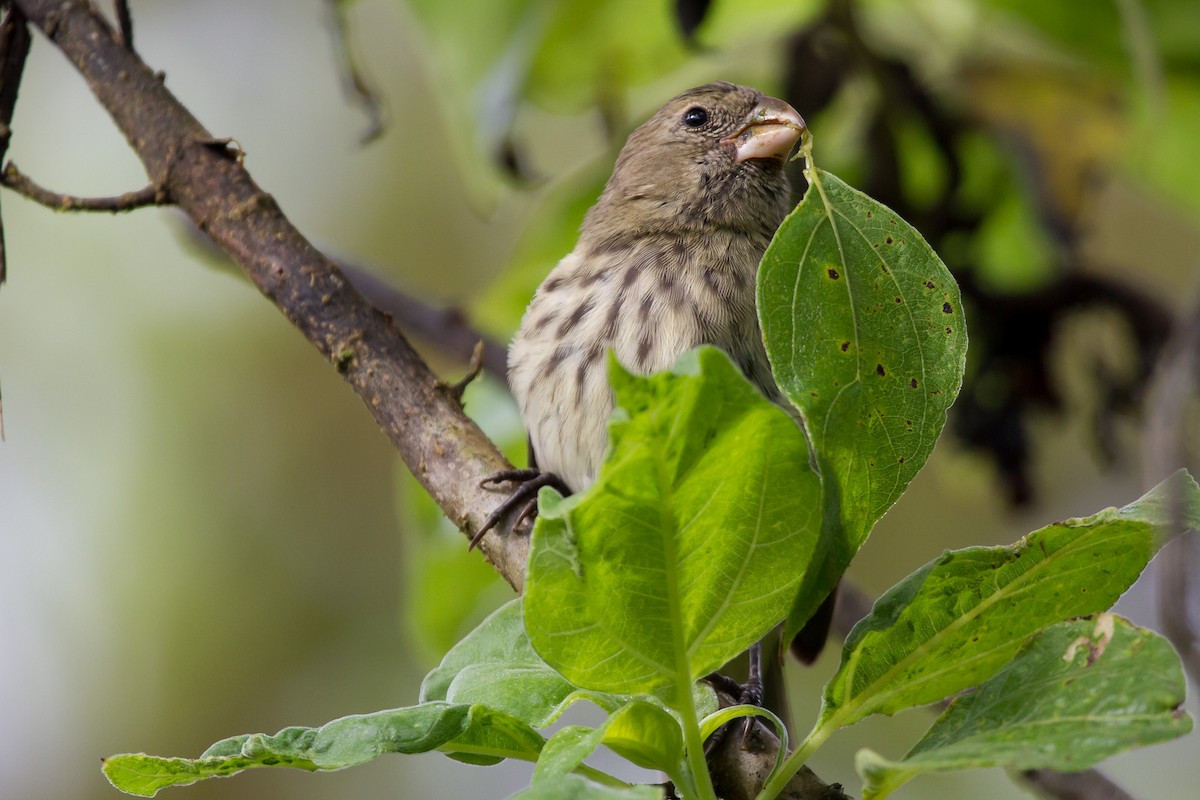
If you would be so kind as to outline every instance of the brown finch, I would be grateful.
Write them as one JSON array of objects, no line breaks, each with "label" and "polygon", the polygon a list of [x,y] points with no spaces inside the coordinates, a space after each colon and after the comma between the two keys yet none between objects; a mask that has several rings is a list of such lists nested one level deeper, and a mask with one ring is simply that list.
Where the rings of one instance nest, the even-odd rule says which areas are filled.
[{"label": "brown finch", "polygon": [[523,484],[477,533],[473,545],[507,511],[523,503],[522,517],[532,512],[539,486],[552,485],[567,493],[583,491],[594,482],[606,454],[608,418],[614,404],[607,378],[607,351],[612,350],[624,368],[643,375],[670,368],[682,353],[704,343],[722,348],[765,396],[795,413],[776,387],[763,344],[755,306],[756,273],[760,259],[792,204],[784,163],[804,131],[804,120],[789,104],[746,87],[722,82],[694,88],[670,100],[629,136],[604,191],[585,217],[576,246],[549,274],[530,303],[509,352],[509,379],[529,434],[531,469],[499,473],[487,482],[517,481]]},{"label": "brown finch", "polygon": [[612,350],[624,368],[644,375],[670,368],[682,353],[703,343],[721,347],[768,398],[780,399],[762,341],[755,306],[755,280],[759,260],[790,207],[790,189],[782,166],[803,131],[804,121],[791,106],[747,87],[713,82],[673,98],[629,136],[604,191],[585,217],[577,245],[549,274],[530,303],[509,352],[509,379],[527,428],[539,470],[556,475],[569,491],[579,492],[594,482],[607,450],[606,422],[614,404],[607,380],[607,351]]}]

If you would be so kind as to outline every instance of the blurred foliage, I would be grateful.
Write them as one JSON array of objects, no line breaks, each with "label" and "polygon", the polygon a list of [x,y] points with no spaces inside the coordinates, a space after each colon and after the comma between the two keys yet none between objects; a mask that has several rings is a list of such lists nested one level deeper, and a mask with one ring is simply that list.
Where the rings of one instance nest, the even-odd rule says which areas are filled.
[{"label": "blurred foliage", "polygon": [[[446,3],[435,0],[408,0],[408,5],[424,31],[443,93],[441,97],[456,143],[469,162],[464,171],[485,198],[492,198],[504,173],[522,174],[521,144],[513,140],[515,120],[527,104],[564,114],[598,106],[610,127],[621,128],[625,92],[678,69],[690,56],[671,3],[664,0],[609,0],[603,3],[592,0],[471,0],[465,3]],[[717,0],[707,5],[697,40],[705,47],[723,47],[748,37],[761,37],[764,31],[785,31],[818,6],[814,1],[798,2]],[[473,151],[483,154],[484,159],[472,158]]]},{"label": "blurred foliage", "polygon": [[[466,175],[492,174],[501,199],[523,193],[500,185],[498,176],[531,178],[523,152],[540,152],[547,111],[560,116],[591,109],[580,129],[604,127],[612,148],[667,95],[700,80],[729,77],[781,92],[806,118],[820,143],[824,164],[913,223],[959,276],[974,323],[970,378],[954,424],[960,441],[989,455],[1011,504],[1031,501],[1032,420],[1063,409],[1063,388],[1052,367],[1063,321],[1099,306],[1127,319],[1136,365],[1119,370],[1096,353],[1097,431],[1110,431],[1138,405],[1175,312],[1141,281],[1109,280],[1107,276],[1187,271],[1190,252],[1154,253],[1154,265],[1133,263],[1095,242],[1113,221],[1098,210],[1115,187],[1132,187],[1150,214],[1172,220],[1180,239],[1195,235],[1200,198],[1200,160],[1186,149],[1200,122],[1200,25],[1188,24],[1188,0],[1071,4],[1010,0],[828,0],[821,2],[506,3],[475,2],[452,13],[435,3],[416,0],[412,10],[430,35],[434,71],[451,77],[444,101],[456,132],[471,131],[459,169]],[[579,144],[572,165],[538,178],[537,200],[508,271],[473,307],[494,330],[511,330],[541,277],[571,246],[583,214],[597,195],[612,157]],[[1093,444],[1099,457],[1113,459],[1117,445],[1101,432]],[[1177,199],[1177,219],[1155,195]],[[745,55],[770,53],[765,63]]]}]

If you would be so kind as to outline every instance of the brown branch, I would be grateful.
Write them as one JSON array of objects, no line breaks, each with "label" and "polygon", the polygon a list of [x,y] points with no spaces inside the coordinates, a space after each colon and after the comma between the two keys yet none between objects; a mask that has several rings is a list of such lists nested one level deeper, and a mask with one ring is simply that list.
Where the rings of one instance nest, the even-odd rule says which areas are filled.
[{"label": "brown branch", "polygon": [[[3,162],[11,137],[11,125],[20,83],[31,42],[31,38],[24,15],[19,8],[13,7],[8,9],[0,23],[0,163]],[[6,281],[7,259],[2,216],[0,216],[0,285]]]},{"label": "brown branch", "polygon": [[[774,767],[779,745],[778,735],[767,725],[757,720],[744,745],[740,727],[736,734],[724,736],[717,745],[706,757],[713,775],[714,787],[722,800],[752,800],[758,795]],[[783,800],[849,800],[839,784],[826,784],[806,766],[798,771],[779,796]],[[735,685],[716,691],[721,708],[740,703],[740,686]]]},{"label": "brown branch", "polygon": [[170,204],[163,187],[151,184],[141,189],[110,197],[82,197],[54,192],[39,185],[33,179],[22,173],[14,163],[9,162],[0,173],[0,184],[35,202],[57,211],[80,211],[121,213],[144,207]]},{"label": "brown branch", "polygon": [[1095,770],[1067,773],[1039,769],[1020,772],[1018,777],[1040,796],[1057,800],[1136,800],[1136,798]]},{"label": "brown branch", "polygon": [[425,302],[407,293],[382,279],[373,271],[338,258],[336,262],[351,283],[376,308],[391,316],[404,328],[413,334],[434,344],[438,349],[460,361],[468,364],[473,357],[475,346],[482,342],[481,364],[484,371],[503,384],[507,384],[507,351],[503,345],[473,327],[459,309],[452,307],[438,307]]},{"label": "brown branch", "polygon": [[[379,270],[335,256],[334,262],[354,287],[372,306],[390,316],[408,333],[436,348],[444,355],[464,364],[471,363],[476,345],[482,342],[482,370],[502,384],[507,384],[507,351],[504,345],[473,326],[462,310],[453,306],[441,306],[424,301],[380,277]],[[228,260],[228,254],[190,223],[186,229],[190,243],[214,259]]]},{"label": "brown branch", "polygon": [[[71,61],[137,153],[155,184],[242,268],[247,276],[336,368],[361,398],[415,476],[453,522],[469,536],[495,506],[498,497],[477,487],[489,473],[512,467],[414,352],[390,318],[370,305],[329,259],[318,252],[290,223],[271,196],[257,186],[234,153],[211,145],[217,141],[169,92],[159,77],[134,53],[124,47],[103,17],[83,0],[13,0],[24,13]],[[511,585],[519,589],[523,584],[528,542],[505,527],[483,539],[483,553]]]}]

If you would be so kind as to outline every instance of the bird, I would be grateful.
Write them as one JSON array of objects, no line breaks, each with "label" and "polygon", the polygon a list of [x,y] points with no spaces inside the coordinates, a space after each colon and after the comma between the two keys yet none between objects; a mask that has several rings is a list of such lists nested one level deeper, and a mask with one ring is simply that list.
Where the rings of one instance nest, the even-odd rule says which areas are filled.
[{"label": "bird", "polygon": [[641,375],[669,369],[683,352],[705,343],[724,350],[766,397],[785,405],[772,376],[754,308],[757,264],[792,204],[784,163],[805,129],[803,118],[788,104],[744,86],[719,81],[695,88],[672,98],[628,137],[604,190],[583,221],[576,246],[545,278],[530,303],[508,352],[509,380],[527,430],[538,475],[550,475],[569,492],[581,492],[594,482],[607,452],[606,422],[614,402],[607,378],[607,350],[627,369]]},{"label": "bird", "polygon": [[764,346],[755,305],[757,267],[775,232],[793,205],[785,163],[806,130],[804,119],[791,105],[746,86],[717,81],[685,91],[669,100],[627,138],[604,189],[583,220],[576,246],[551,270],[528,305],[508,354],[509,382],[528,432],[530,468],[507,470],[484,479],[489,488],[511,482],[516,488],[474,535],[472,546],[504,515],[520,507],[518,523],[536,510],[536,493],[543,486],[553,486],[565,495],[583,491],[596,480],[607,451],[607,420],[615,402],[608,381],[607,354],[610,350],[626,370],[645,375],[670,368],[682,353],[705,343],[722,349],[766,398],[798,415],[776,386]]}]

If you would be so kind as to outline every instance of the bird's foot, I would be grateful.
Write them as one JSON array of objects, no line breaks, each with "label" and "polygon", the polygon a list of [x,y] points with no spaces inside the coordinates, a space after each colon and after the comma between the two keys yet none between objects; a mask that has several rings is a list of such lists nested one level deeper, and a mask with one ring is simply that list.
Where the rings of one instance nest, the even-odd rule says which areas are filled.
[{"label": "bird's foot", "polygon": [[484,521],[471,540],[469,549],[476,547],[487,532],[495,526],[502,517],[519,507],[520,509],[513,523],[515,527],[536,515],[538,491],[545,485],[554,488],[565,496],[571,494],[570,490],[558,475],[532,468],[503,470],[492,474],[482,480],[479,485],[484,488],[493,488],[505,483],[516,484],[515,489]]},{"label": "bird's foot", "polygon": [[[716,672],[711,673],[703,679],[717,691],[735,698],[738,705],[750,705],[763,707],[764,692],[761,675],[755,675],[752,671],[746,683],[742,685],[732,678]],[[753,716],[746,716],[741,721],[733,720],[725,724],[711,735],[704,745],[706,754],[716,750],[722,743],[730,730],[741,725],[741,747],[747,749],[757,718]]]}]

